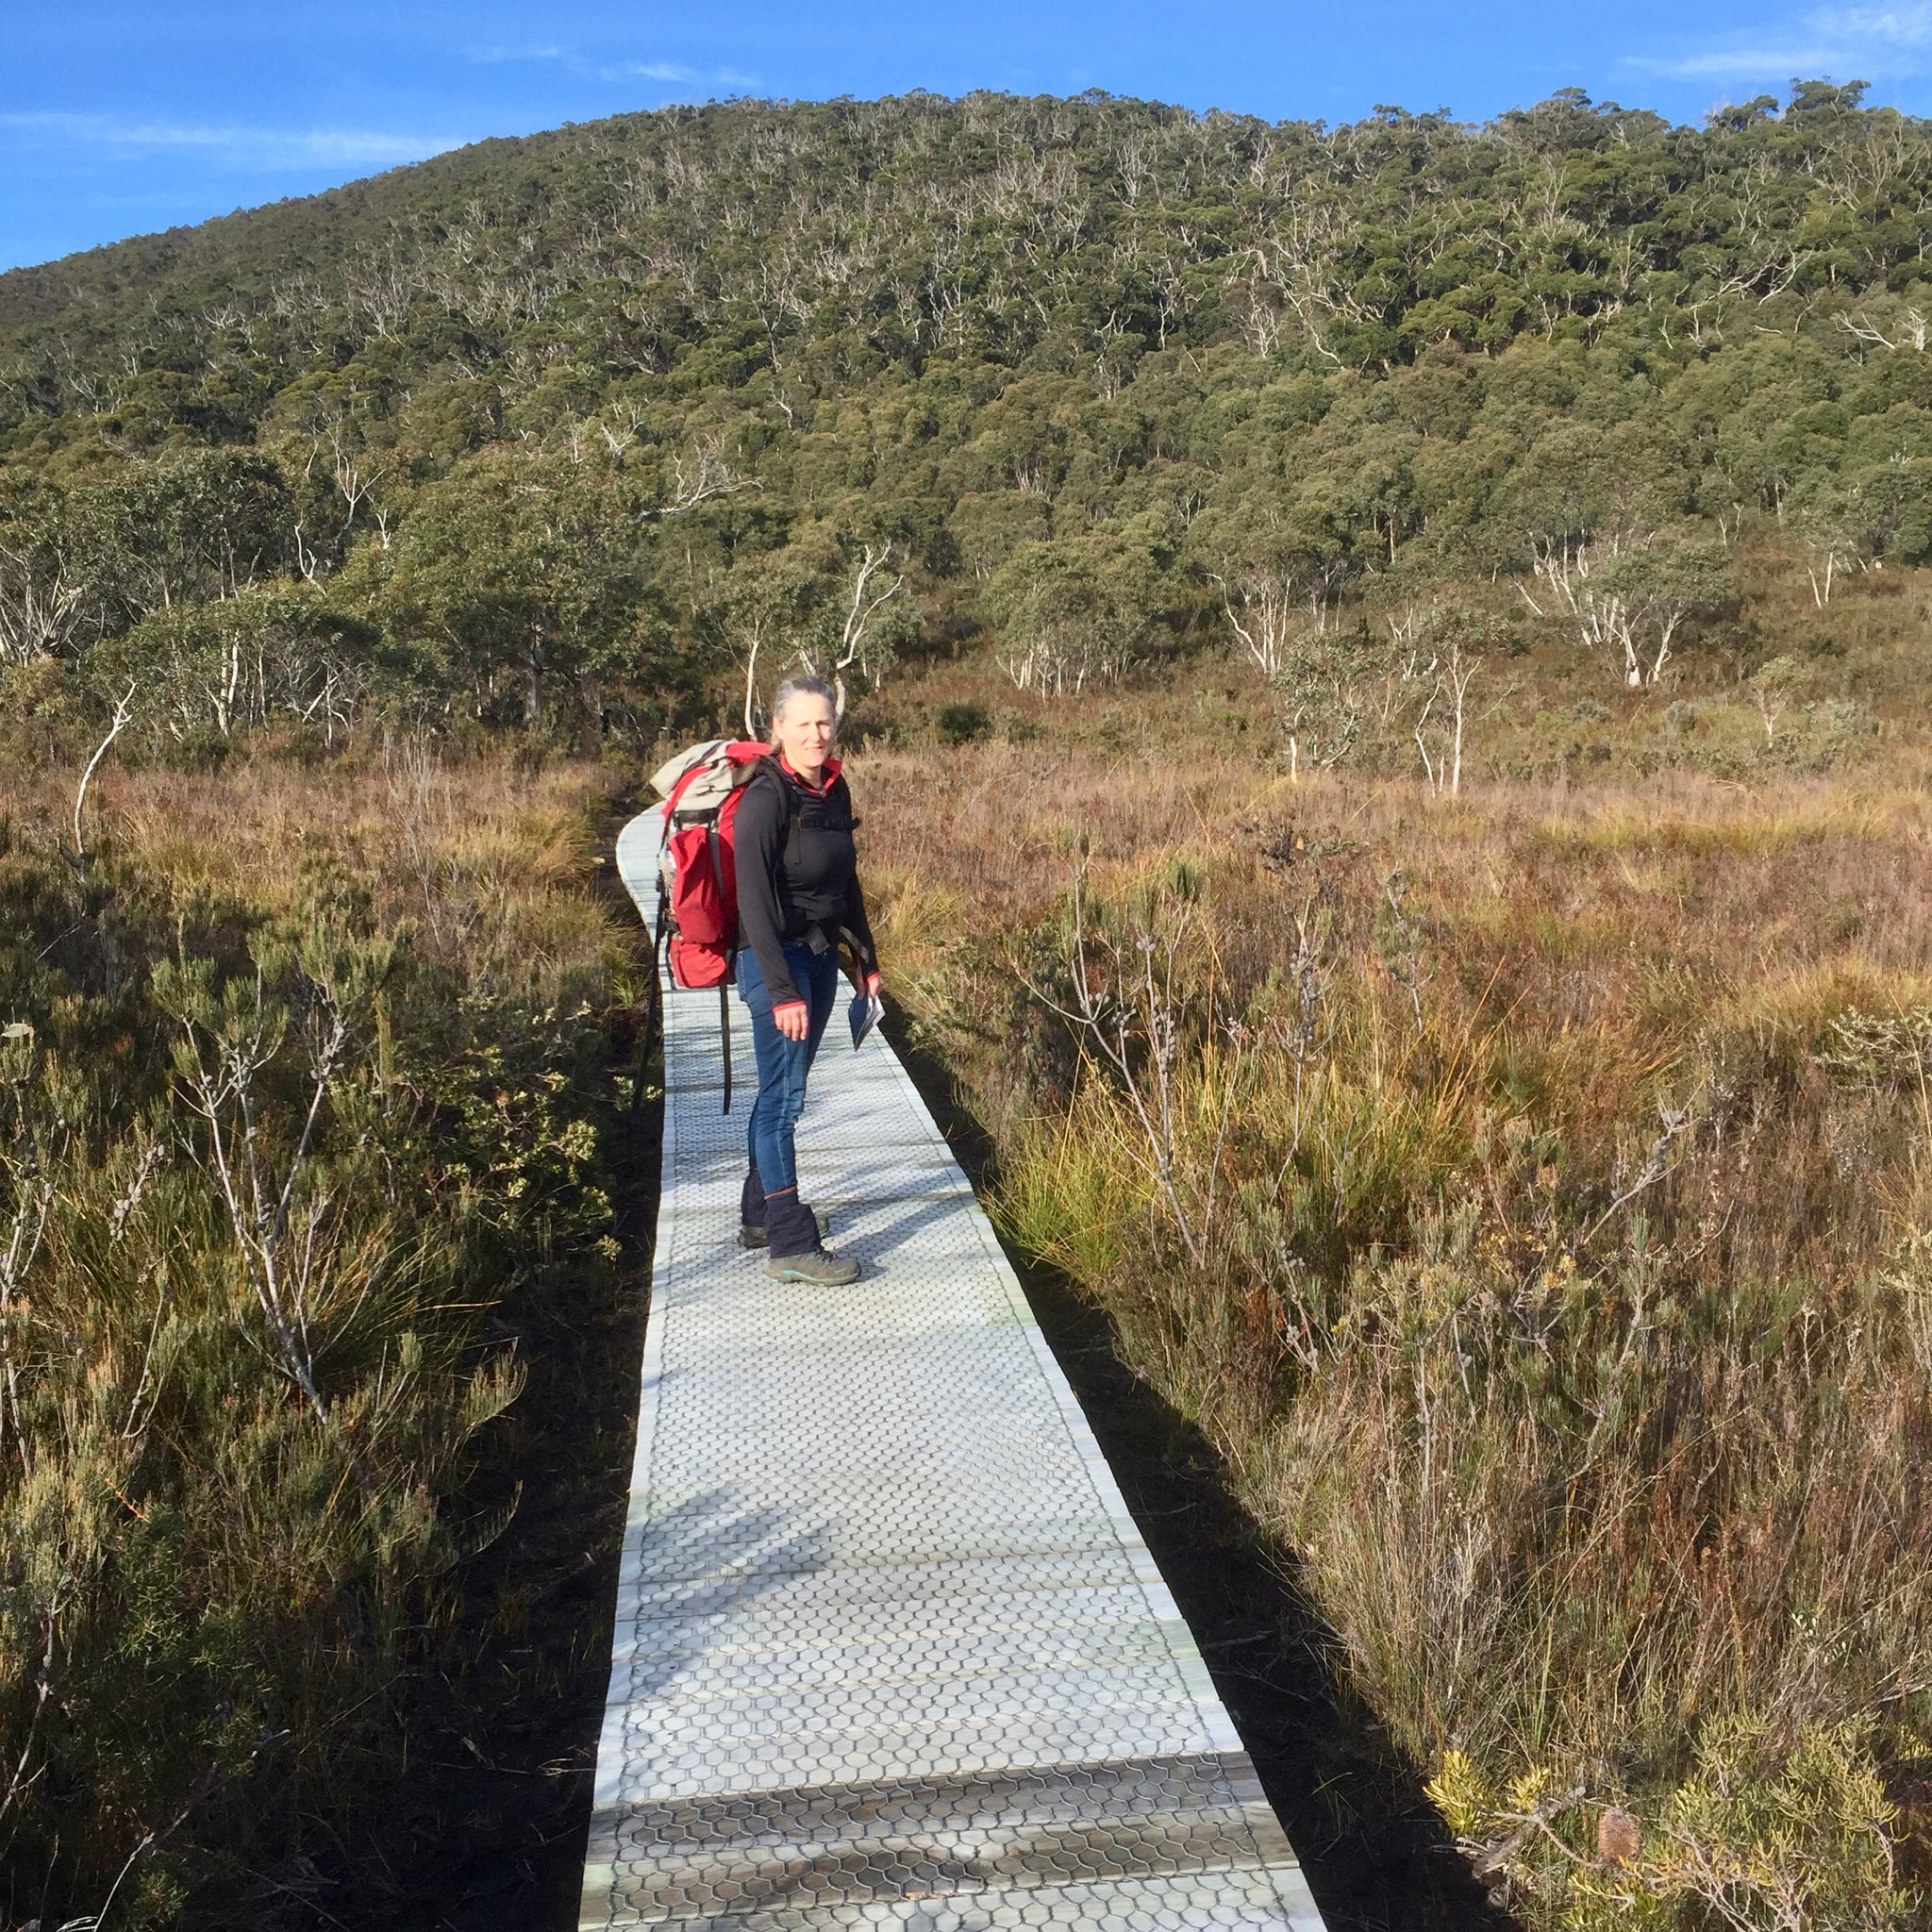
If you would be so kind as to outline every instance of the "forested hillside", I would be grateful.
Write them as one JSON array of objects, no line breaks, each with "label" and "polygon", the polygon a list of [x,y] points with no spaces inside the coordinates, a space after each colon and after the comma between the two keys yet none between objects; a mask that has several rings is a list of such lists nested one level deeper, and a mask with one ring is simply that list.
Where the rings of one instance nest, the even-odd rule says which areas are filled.
[{"label": "forested hillside", "polygon": [[1106,99],[942,98],[673,109],[475,148],[352,188],[0,278],[0,658],[80,662],[89,691],[134,696],[149,743],[208,746],[271,717],[333,735],[373,702],[430,715],[655,730],[746,658],[847,657],[854,686],[881,684],[893,659],[991,630],[1018,685],[1067,690],[1259,623],[1270,671],[1295,625],[1360,591],[1516,575],[1545,616],[1574,615],[1621,673],[1649,682],[1661,647],[1733,595],[1727,548],[1755,520],[1787,534],[1820,576],[1932,556],[1927,495],[1932,129],[1811,82],[1690,130],[1569,93],[1479,128],[1392,109],[1334,130]]}]

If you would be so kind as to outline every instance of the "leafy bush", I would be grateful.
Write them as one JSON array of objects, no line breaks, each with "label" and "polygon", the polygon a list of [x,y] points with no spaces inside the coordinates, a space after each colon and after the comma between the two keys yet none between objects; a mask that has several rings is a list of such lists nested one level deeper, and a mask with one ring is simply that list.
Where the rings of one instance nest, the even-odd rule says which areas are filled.
[{"label": "leafy bush", "polygon": [[[13,1912],[114,1913],[117,1924],[254,1923],[253,1889],[341,1864],[338,1842],[399,1777],[397,1724],[464,1566],[501,1525],[468,1498],[491,1429],[519,1394],[523,1365],[486,1323],[490,1305],[533,1270],[608,1266],[609,1210],[586,1080],[602,1056],[600,1027],[581,1000],[560,1008],[487,983],[488,943],[459,972],[435,962],[341,845],[281,875],[275,900],[233,896],[115,850],[110,841],[81,872],[17,841],[0,857],[0,1734],[11,1780],[0,1791],[0,1842]],[[230,812],[230,853],[240,858],[251,834]]]},{"label": "leafy bush", "polygon": [[991,736],[993,721],[985,707],[975,702],[943,705],[935,716],[935,728],[942,743],[960,745],[975,742]]}]

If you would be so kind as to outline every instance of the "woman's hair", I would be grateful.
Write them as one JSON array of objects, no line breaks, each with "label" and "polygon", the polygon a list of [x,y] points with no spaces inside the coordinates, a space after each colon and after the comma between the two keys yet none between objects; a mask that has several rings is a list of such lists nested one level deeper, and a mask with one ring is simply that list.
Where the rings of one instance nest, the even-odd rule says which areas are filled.
[{"label": "woman's hair", "polygon": [[774,726],[789,704],[793,698],[808,695],[821,697],[833,707],[836,718],[836,694],[831,685],[817,675],[802,675],[788,678],[779,685],[774,696],[771,714]]}]

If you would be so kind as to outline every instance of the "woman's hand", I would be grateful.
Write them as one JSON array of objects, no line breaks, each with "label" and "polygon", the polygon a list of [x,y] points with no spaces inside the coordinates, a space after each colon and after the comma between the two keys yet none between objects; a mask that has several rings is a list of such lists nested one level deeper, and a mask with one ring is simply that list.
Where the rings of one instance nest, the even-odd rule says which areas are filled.
[{"label": "woman's hand", "polygon": [[803,1000],[792,1000],[774,1007],[773,1010],[774,1023],[783,1037],[796,1043],[805,1043],[809,1031],[808,1009]]}]

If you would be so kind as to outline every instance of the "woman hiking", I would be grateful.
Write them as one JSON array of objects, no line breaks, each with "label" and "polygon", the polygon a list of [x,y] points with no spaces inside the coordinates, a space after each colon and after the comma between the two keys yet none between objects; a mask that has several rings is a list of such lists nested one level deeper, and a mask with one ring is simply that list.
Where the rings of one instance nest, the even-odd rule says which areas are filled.
[{"label": "woman hiking", "polygon": [[758,1089],[749,1120],[750,1168],[742,1191],[741,1241],[748,1247],[769,1246],[768,1274],[777,1279],[840,1286],[858,1279],[859,1264],[823,1248],[818,1219],[798,1195],[793,1133],[804,1105],[808,1075],[838,994],[841,940],[851,947],[866,994],[876,996],[880,980],[858,874],[851,798],[834,750],[837,710],[832,688],[817,676],[798,676],[781,683],[773,703],[772,754],[756,768],[736,812],[734,838],[740,936],[736,981],[752,1021]]}]

